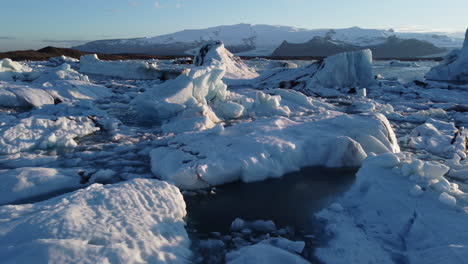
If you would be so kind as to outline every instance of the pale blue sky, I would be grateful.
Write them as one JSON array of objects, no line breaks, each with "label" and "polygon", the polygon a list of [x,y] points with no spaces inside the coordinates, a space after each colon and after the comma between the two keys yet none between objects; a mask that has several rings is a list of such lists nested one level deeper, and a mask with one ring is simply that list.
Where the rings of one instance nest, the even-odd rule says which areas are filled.
[{"label": "pale blue sky", "polygon": [[412,28],[436,30],[464,31],[468,24],[466,13],[468,6],[467,0],[310,0],[157,0],[0,0],[0,9],[2,20],[0,28],[0,51],[43,47],[48,45],[59,46],[68,46],[84,41],[112,38],[125,38],[153,36],[169,33],[185,29],[200,28],[241,23],[284,25],[307,28],[341,28],[355,26],[367,28]]}]

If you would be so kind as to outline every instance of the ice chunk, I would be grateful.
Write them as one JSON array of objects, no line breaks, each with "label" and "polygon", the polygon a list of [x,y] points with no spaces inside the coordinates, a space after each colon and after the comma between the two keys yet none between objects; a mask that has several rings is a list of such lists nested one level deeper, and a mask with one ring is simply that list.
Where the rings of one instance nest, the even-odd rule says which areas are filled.
[{"label": "ice chunk", "polygon": [[88,117],[56,117],[55,120],[37,117],[33,116],[28,118],[21,119],[0,128],[0,154],[9,154],[37,149],[62,148],[72,148],[78,146],[74,138],[90,134],[99,129]]},{"label": "ice chunk", "polygon": [[0,170],[0,179],[2,183],[0,186],[0,204],[5,204],[39,196],[55,192],[79,187],[81,178],[78,175],[76,170],[45,168],[38,167],[34,168],[23,168],[8,170]]},{"label": "ice chunk", "polygon": [[456,206],[456,198],[444,192],[442,193],[441,193],[439,197],[439,201],[444,204],[450,206]]},{"label": "ice chunk", "polygon": [[410,193],[411,195],[416,197],[421,196],[424,192],[420,186],[419,185],[415,185],[410,191]]},{"label": "ice chunk", "polygon": [[369,158],[374,165],[379,166],[385,168],[392,168],[400,164],[400,160],[397,155],[396,155],[392,153],[385,153],[374,157]]},{"label": "ice chunk", "polygon": [[332,203],[329,208],[334,211],[337,212],[342,212],[344,209],[341,204],[337,203]]},{"label": "ice chunk", "polygon": [[49,61],[49,65],[55,67],[63,64],[66,63],[68,64],[75,63],[79,62],[79,60],[71,57],[63,56],[64,55],[57,57],[53,57],[49,58],[48,63]]},{"label": "ice chunk", "polygon": [[226,75],[223,77],[230,79],[251,79],[257,77],[258,73],[254,70],[247,66],[240,58],[236,57],[224,47],[223,41],[213,41],[207,43],[201,47],[198,53],[194,59],[194,66],[200,66],[209,65],[216,61],[221,63],[225,65],[226,71]]},{"label": "ice chunk", "polygon": [[402,62],[397,60],[393,60],[389,62],[389,66],[394,67],[420,67],[417,63],[413,62]]},{"label": "ice chunk", "polygon": [[305,247],[305,242],[301,241],[292,241],[285,238],[279,237],[275,238],[271,238],[263,240],[258,243],[263,244],[268,244],[288,251],[292,253],[299,254],[301,254]]},{"label": "ice chunk", "polygon": [[87,188],[41,202],[33,204],[0,207],[0,212],[2,236],[0,238],[0,254],[4,263],[185,263],[190,261],[191,253],[189,247],[190,241],[184,227],[185,205],[183,197],[177,188],[167,183],[155,180],[143,179],[137,179],[130,181],[106,186],[95,184]]},{"label": "ice chunk", "polygon": [[0,81],[14,81],[18,80],[25,81],[29,81],[34,80],[38,76],[36,73],[32,72],[31,68],[27,66],[17,62],[15,62],[8,58],[4,59],[0,59]]},{"label": "ice chunk", "polygon": [[85,82],[89,82],[89,78],[87,76],[80,73],[72,69],[70,65],[67,63],[63,63],[45,72],[38,77],[38,78],[34,81],[39,83],[52,82],[58,80],[76,80]]},{"label": "ice chunk", "polygon": [[450,123],[430,118],[423,124],[415,128],[409,135],[408,144],[412,147],[419,149],[423,149],[435,155],[446,158],[453,158],[456,153],[465,151],[465,131],[457,129],[454,123]]}]

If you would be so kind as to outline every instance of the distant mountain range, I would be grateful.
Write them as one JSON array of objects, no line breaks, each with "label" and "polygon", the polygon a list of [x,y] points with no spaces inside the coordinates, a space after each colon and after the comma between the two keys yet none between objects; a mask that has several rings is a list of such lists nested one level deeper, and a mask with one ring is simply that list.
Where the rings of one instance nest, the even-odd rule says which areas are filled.
[{"label": "distant mountain range", "polygon": [[162,55],[174,55],[193,54],[195,49],[210,40],[220,40],[224,42],[227,49],[238,55],[255,56],[269,56],[281,45],[285,43],[307,43],[311,41],[317,42],[319,37],[328,41],[356,47],[365,47],[382,45],[396,39],[404,40],[413,39],[427,42],[439,48],[452,48],[461,47],[463,43],[463,38],[458,38],[441,35],[422,33],[414,33],[396,32],[392,30],[366,29],[355,27],[343,29],[304,29],[284,26],[237,24],[238,25],[221,26],[204,29],[190,30],[185,30],[170,34],[147,38],[122,39],[104,40],[93,41],[73,48],[83,51],[115,54],[120,53],[132,53]]},{"label": "distant mountain range", "polygon": [[391,58],[414,58],[435,55],[439,55],[447,52],[447,48],[443,48],[437,47],[433,44],[424,40],[410,39],[404,39],[394,36],[389,37],[383,42],[378,44],[363,46],[354,45],[339,41],[334,40],[328,37],[324,38],[318,36],[305,43],[296,44],[292,43],[284,42],[272,53],[272,56],[282,57],[300,56],[323,57],[329,56],[337,53],[358,50],[365,48],[372,49],[373,57],[378,59]]}]

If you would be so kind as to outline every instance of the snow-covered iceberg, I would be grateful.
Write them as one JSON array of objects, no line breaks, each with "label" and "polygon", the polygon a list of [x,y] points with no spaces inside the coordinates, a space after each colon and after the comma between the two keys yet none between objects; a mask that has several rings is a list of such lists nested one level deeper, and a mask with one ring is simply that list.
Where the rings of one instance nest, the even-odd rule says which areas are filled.
[{"label": "snow-covered iceberg", "polygon": [[3,263],[185,263],[190,262],[191,252],[189,248],[190,241],[184,227],[185,203],[179,190],[170,184],[155,180],[137,179],[127,182],[105,186],[96,184],[84,189],[39,203],[0,207],[0,231],[0,253]]},{"label": "snow-covered iceberg", "polygon": [[468,195],[461,190],[457,184],[448,181],[444,175],[450,170],[447,166],[431,161],[422,161],[401,153],[396,155],[388,153],[379,156],[368,158],[357,174],[356,182],[349,192],[333,206],[319,213],[319,216],[328,221],[327,229],[334,236],[327,248],[317,249],[317,256],[326,263],[391,263],[400,262],[416,264],[437,263],[465,263],[468,258],[468,230],[465,225],[468,220],[467,206]]},{"label": "snow-covered iceberg", "polygon": [[166,80],[175,78],[182,73],[180,70],[162,70],[158,68],[156,64],[144,61],[101,61],[96,54],[86,55],[80,57],[80,72],[88,74],[101,75],[118,78],[127,79],[132,79],[151,80],[155,79]]},{"label": "snow-covered iceberg", "polygon": [[246,65],[240,58],[235,56],[225,48],[223,42],[219,41],[213,41],[209,42],[201,47],[194,59],[194,66],[198,66],[209,65],[216,61],[220,62],[225,65],[226,69],[226,73],[224,77],[228,79],[251,79],[257,77],[258,73],[253,69]]},{"label": "snow-covered iceberg", "polygon": [[374,83],[374,76],[372,72],[372,53],[369,49],[357,51],[347,52],[338,54],[328,57],[321,61],[316,62],[308,66],[302,67],[295,69],[275,69],[267,71],[254,80],[253,84],[263,89],[280,88],[294,89],[309,95],[319,91],[320,88],[338,89],[345,92],[362,88],[366,88]]},{"label": "snow-covered iceberg", "polygon": [[433,68],[425,75],[426,79],[430,80],[443,81],[455,81],[468,82],[468,30],[467,28],[464,44],[462,49],[453,51],[448,55],[444,59],[441,63]]},{"label": "snow-covered iceberg", "polygon": [[229,127],[218,126],[213,129],[195,133],[180,134],[170,141],[168,145],[154,149],[151,153],[152,170],[154,174],[183,188],[189,189],[202,188],[240,180],[247,182],[264,180],[271,177],[280,177],[286,173],[308,166],[319,165],[334,167],[359,166],[370,152],[378,153],[395,152],[400,151],[393,131],[385,117],[381,114],[371,115],[345,115],[328,112],[321,116],[317,115],[312,118],[295,121],[282,117],[263,118]]}]

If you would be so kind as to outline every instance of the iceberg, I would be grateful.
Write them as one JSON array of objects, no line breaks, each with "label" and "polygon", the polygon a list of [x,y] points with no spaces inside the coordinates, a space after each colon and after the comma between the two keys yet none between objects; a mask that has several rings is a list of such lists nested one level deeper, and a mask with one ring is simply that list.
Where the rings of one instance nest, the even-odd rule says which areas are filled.
[{"label": "iceberg", "polygon": [[253,85],[263,89],[278,88],[294,89],[302,92],[308,95],[318,92],[320,88],[337,89],[341,91],[347,92],[361,88],[365,88],[375,83],[372,71],[372,52],[368,49],[364,50],[341,53],[328,57],[321,61],[316,62],[310,65],[293,69],[275,69],[263,72],[260,76],[253,80]]},{"label": "iceberg", "polygon": [[201,47],[198,52],[194,59],[194,66],[198,66],[209,65],[216,61],[221,63],[225,65],[226,69],[226,73],[224,77],[228,79],[251,79],[257,77],[258,73],[253,69],[246,65],[240,58],[235,56],[224,47],[224,43],[221,41],[211,41]]},{"label": "iceberg", "polygon": [[440,64],[432,68],[424,77],[429,80],[442,81],[451,81],[468,82],[468,28],[465,35],[465,40],[462,49],[452,51],[450,54],[448,54]]},{"label": "iceberg", "polygon": [[156,86],[136,97],[131,103],[143,120],[163,124],[163,130],[167,132],[199,131],[212,128],[223,120],[227,120],[253,116],[269,116],[278,114],[287,117],[290,113],[289,107],[281,105],[281,96],[266,94],[257,90],[253,98],[238,94],[227,90],[227,86],[222,80],[226,72],[226,65],[214,60],[211,64],[192,68],[182,74],[177,78]]}]

